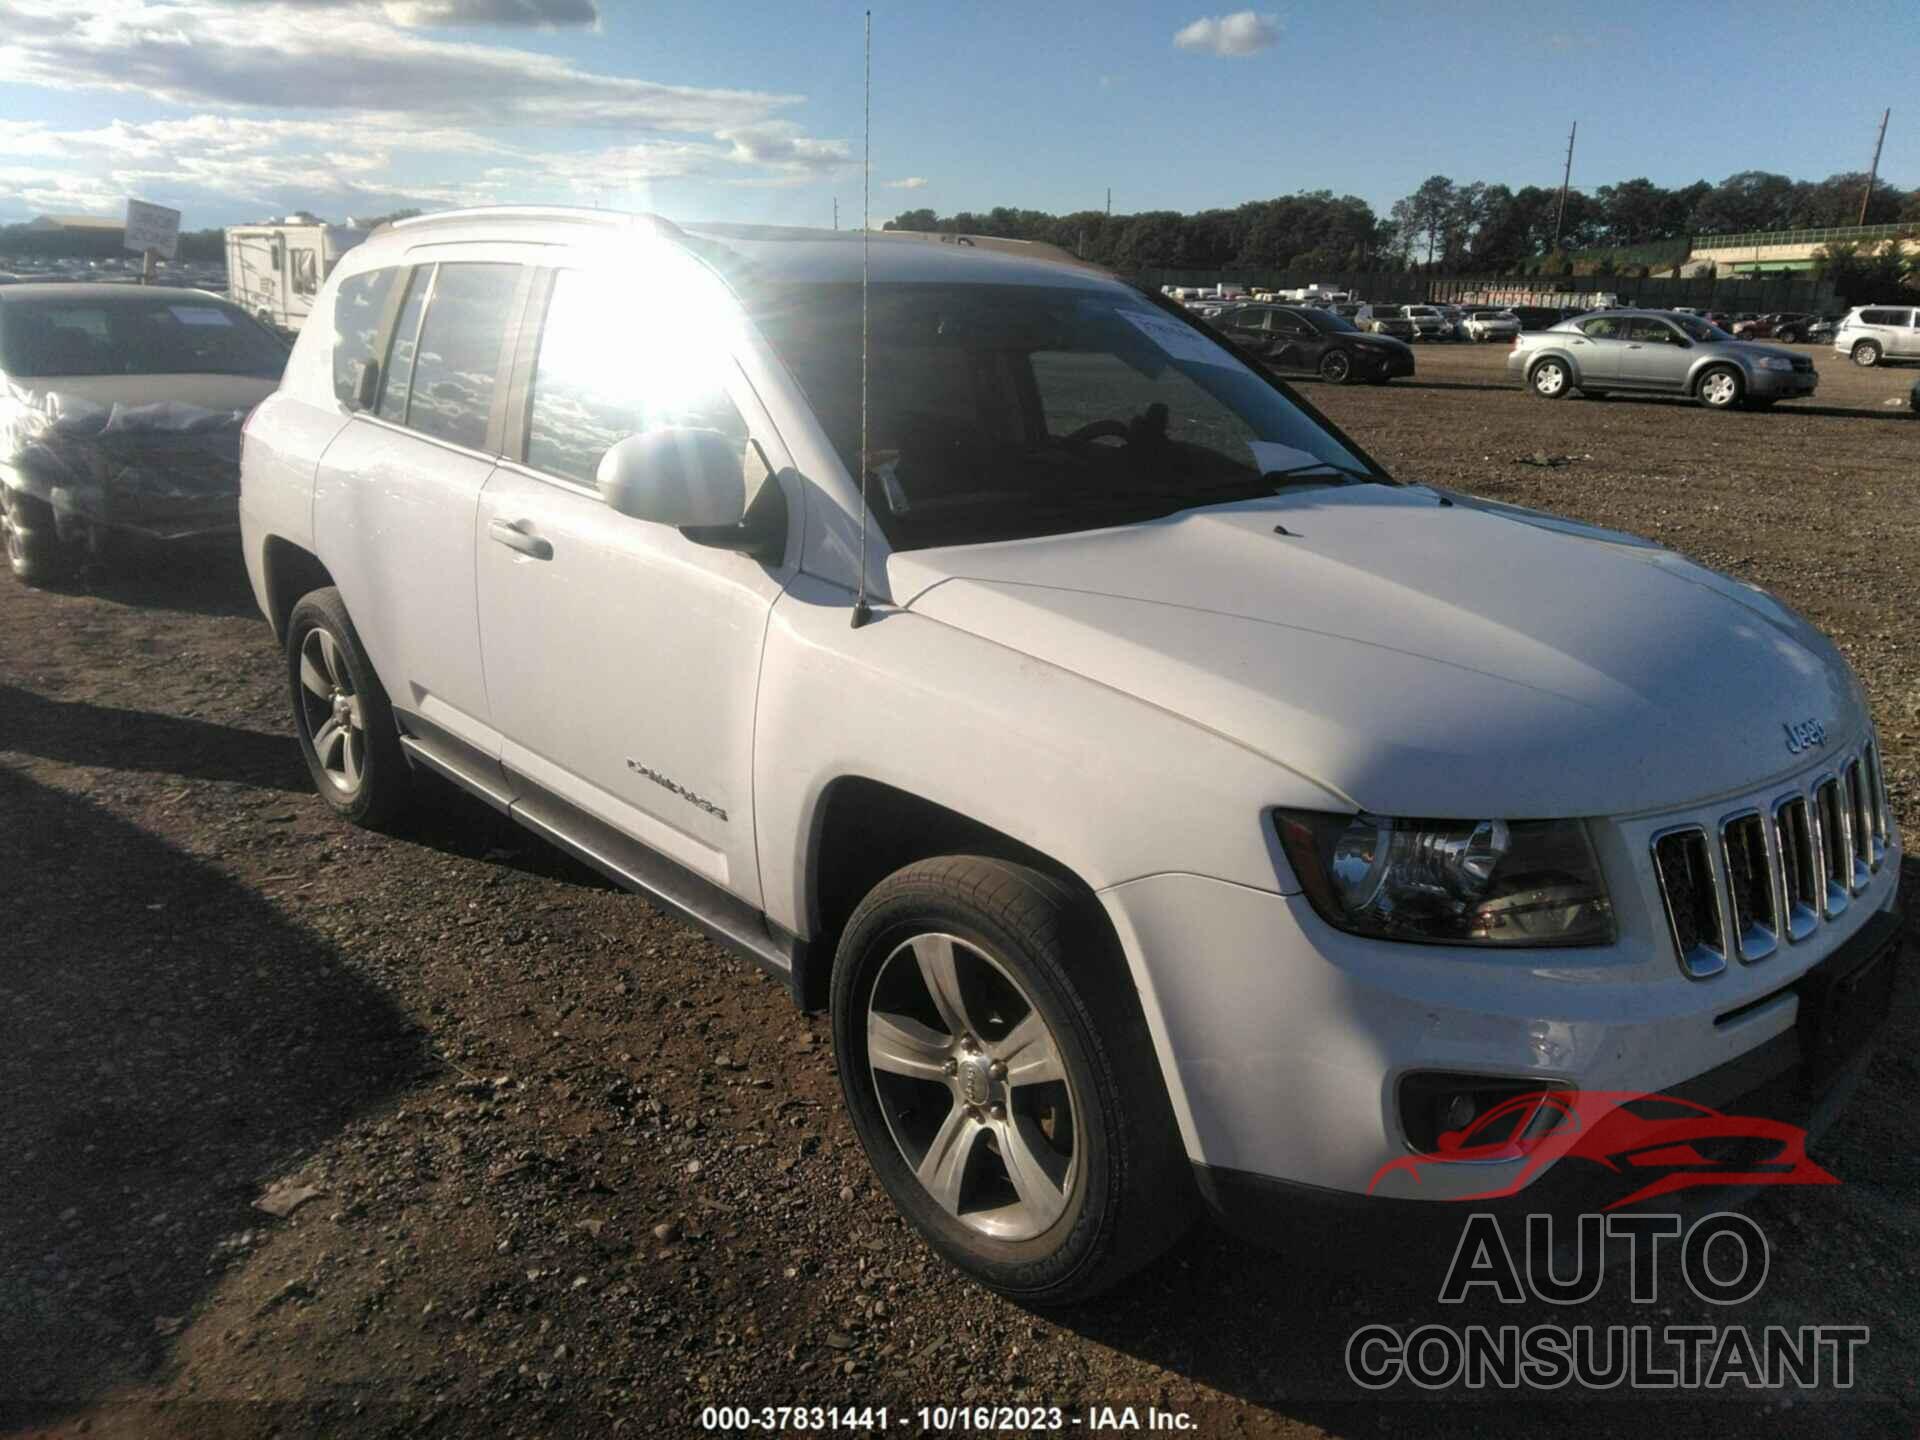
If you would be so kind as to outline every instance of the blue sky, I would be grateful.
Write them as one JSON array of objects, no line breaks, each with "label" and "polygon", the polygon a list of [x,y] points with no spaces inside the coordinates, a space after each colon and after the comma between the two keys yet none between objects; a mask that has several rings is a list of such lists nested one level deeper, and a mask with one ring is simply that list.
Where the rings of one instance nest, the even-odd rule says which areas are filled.
[{"label": "blue sky", "polygon": [[[872,213],[877,221],[922,204],[943,213],[1005,204],[1057,211],[1100,206],[1111,184],[1115,210],[1203,208],[1319,187],[1363,196],[1382,212],[1432,172],[1513,184],[1557,184],[1570,120],[1580,120],[1573,183],[1586,188],[1642,174],[1668,185],[1759,167],[1809,179],[1866,166],[1882,106],[1895,106],[1881,173],[1896,185],[1920,185],[1920,15],[1912,0],[1835,3],[1615,3],[1602,7],[1386,2],[1264,5],[1245,13],[1197,4],[876,4]],[[550,201],[655,209],[675,217],[829,224],[836,194],[843,225],[860,214],[861,5],[638,3],[616,0],[104,0],[85,10],[68,0],[0,0],[0,221],[48,211],[117,212],[127,195],[182,208],[189,229],[306,207],[335,219],[408,205]]]}]

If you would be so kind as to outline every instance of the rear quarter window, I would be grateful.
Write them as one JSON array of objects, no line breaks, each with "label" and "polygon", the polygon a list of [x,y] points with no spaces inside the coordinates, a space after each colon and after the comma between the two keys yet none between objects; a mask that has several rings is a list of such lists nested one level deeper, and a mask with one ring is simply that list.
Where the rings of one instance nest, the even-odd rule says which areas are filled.
[{"label": "rear quarter window", "polygon": [[333,315],[333,380],[336,397],[344,404],[350,404],[353,397],[353,371],[354,363],[382,359],[376,352],[381,324],[394,284],[402,271],[395,266],[357,274],[344,280],[336,292]]}]

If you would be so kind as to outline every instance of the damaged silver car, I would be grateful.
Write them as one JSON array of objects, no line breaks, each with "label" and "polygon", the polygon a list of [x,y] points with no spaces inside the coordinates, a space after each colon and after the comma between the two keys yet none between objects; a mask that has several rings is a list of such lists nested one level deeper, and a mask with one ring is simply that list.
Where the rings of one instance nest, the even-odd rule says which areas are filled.
[{"label": "damaged silver car", "polygon": [[171,544],[237,533],[239,433],[249,410],[276,387],[289,355],[286,343],[239,308],[213,295],[194,290],[95,284],[52,284],[0,289],[0,519],[12,572],[30,584],[56,580],[87,560],[104,561],[127,546]]}]

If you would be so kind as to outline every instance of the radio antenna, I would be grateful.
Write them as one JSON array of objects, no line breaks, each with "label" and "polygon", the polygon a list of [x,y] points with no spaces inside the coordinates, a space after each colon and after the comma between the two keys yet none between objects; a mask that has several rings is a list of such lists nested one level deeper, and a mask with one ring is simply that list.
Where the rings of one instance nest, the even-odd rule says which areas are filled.
[{"label": "radio antenna", "polygon": [[860,527],[859,535],[860,553],[859,589],[851,617],[851,628],[861,628],[870,620],[872,613],[867,594],[868,572],[869,382],[870,343],[869,264],[871,145],[871,13],[869,9],[865,14],[865,72],[863,188],[861,309],[861,352]]}]

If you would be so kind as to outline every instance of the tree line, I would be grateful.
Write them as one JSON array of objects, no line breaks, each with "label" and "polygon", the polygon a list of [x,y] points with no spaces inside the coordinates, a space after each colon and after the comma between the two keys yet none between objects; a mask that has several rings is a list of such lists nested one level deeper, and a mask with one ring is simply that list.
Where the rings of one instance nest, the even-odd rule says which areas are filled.
[{"label": "tree line", "polygon": [[[1555,268],[1574,252],[1607,249],[1644,251],[1646,264],[1675,264],[1690,237],[1764,230],[1856,225],[1868,177],[1862,172],[1842,172],[1814,182],[1757,170],[1670,189],[1640,177],[1586,191],[1568,190],[1563,212],[1557,187],[1521,186],[1431,176],[1381,218],[1364,199],[1320,190],[1193,213],[1153,211],[1117,216],[1093,209],[1065,215],[1003,207],[940,217],[931,209],[910,210],[885,223],[885,229],[978,234],[1047,242],[1123,272],[1146,268],[1340,270],[1424,267],[1507,272]],[[1920,222],[1920,189],[1906,190],[1882,182],[1873,191],[1865,223]]]}]

